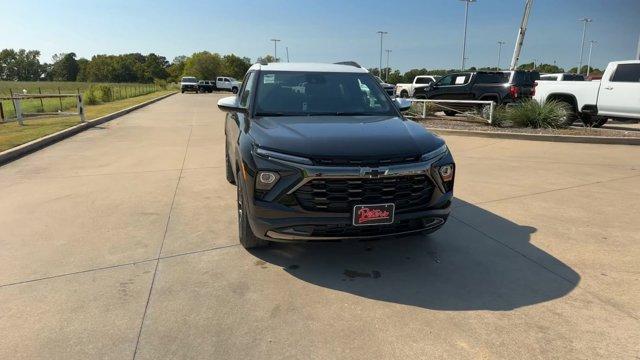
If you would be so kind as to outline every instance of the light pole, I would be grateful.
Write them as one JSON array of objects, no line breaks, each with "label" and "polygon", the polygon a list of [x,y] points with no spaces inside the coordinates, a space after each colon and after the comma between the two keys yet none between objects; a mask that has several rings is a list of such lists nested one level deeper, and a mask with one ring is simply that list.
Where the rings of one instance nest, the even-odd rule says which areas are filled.
[{"label": "light pole", "polygon": [[382,66],[382,62],[383,44],[383,36],[386,34],[388,34],[388,32],[382,31],[377,31],[377,32],[380,36],[380,48],[379,67],[379,74],[377,75],[381,76]]},{"label": "light pole", "polygon": [[387,54],[386,68],[387,72],[386,70],[385,82],[388,81],[389,69],[389,57],[392,50],[388,49],[385,50]]},{"label": "light pole", "polygon": [[535,71],[537,67],[536,64],[538,61],[538,59],[532,59],[533,61],[533,70]]},{"label": "light pole", "polygon": [[638,60],[640,60],[640,34],[639,36],[637,49],[636,58]]},{"label": "light pole", "polygon": [[592,50],[594,44],[597,44],[597,41],[593,40],[590,40],[589,43],[589,51],[588,55],[587,70],[586,75],[588,78],[590,71],[590,66]]},{"label": "light pole", "polygon": [[498,41],[499,48],[498,53],[497,70],[500,70],[501,50],[503,45],[507,43],[504,41]]},{"label": "light pole", "polygon": [[269,40],[274,42],[274,61],[277,62],[278,62],[277,53],[277,42],[282,41],[279,39],[271,39]]},{"label": "light pole", "polygon": [[286,49],[287,62],[289,63],[289,53],[288,46],[284,49]]},{"label": "light pole", "polygon": [[587,28],[588,23],[592,22],[593,20],[594,19],[584,17],[586,18],[583,18],[578,20],[584,22],[583,30],[581,39],[580,52],[580,56],[579,65],[577,70],[577,74],[580,74],[582,65],[584,48],[585,39]]},{"label": "light pole", "polygon": [[468,12],[469,4],[477,1],[475,0],[459,0],[465,2],[465,20],[464,24],[463,41],[462,58],[461,65],[461,69],[463,72],[465,68],[466,52],[466,46],[467,30],[468,16]]}]

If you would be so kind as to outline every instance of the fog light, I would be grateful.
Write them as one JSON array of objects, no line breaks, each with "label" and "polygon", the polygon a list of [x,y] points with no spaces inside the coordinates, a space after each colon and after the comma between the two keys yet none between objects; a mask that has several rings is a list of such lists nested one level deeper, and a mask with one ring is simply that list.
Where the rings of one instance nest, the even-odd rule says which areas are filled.
[{"label": "fog light", "polygon": [[259,171],[257,175],[256,182],[256,189],[261,190],[270,190],[278,181],[280,176],[276,172],[266,171]]},{"label": "fog light", "polygon": [[439,168],[439,172],[441,177],[444,182],[448,182],[452,180],[454,175],[454,166],[453,164],[449,164],[447,165],[442,166]]}]

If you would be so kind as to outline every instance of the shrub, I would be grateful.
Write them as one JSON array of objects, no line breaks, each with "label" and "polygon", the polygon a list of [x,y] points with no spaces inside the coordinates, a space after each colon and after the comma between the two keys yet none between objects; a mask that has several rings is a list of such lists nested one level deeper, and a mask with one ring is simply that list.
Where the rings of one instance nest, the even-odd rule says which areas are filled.
[{"label": "shrub", "polygon": [[93,105],[98,104],[99,101],[94,90],[94,86],[92,85],[85,91],[84,92],[83,97],[83,101],[85,105]]},{"label": "shrub", "polygon": [[423,113],[427,116],[434,115],[436,111],[441,111],[438,106],[431,102],[414,102],[411,106],[409,113],[413,114],[417,117],[422,117]]},{"label": "shrub", "polygon": [[154,83],[156,87],[157,88],[162,90],[166,90],[168,86],[168,84],[166,80],[160,79],[156,79],[155,78]]},{"label": "shrub", "polygon": [[102,103],[114,101],[113,100],[113,93],[111,87],[107,85],[97,85],[94,89],[97,93],[98,98]]},{"label": "shrub", "polygon": [[506,109],[505,118],[515,126],[521,127],[542,128],[562,128],[567,127],[565,119],[571,111],[565,103],[554,101],[547,101],[543,104],[531,99],[509,107]]},{"label": "shrub", "polygon": [[[508,111],[506,106],[499,105],[495,106],[492,119],[491,125],[497,127],[510,127],[514,125],[508,117]],[[483,109],[483,117],[489,120],[489,112],[490,111]]]}]

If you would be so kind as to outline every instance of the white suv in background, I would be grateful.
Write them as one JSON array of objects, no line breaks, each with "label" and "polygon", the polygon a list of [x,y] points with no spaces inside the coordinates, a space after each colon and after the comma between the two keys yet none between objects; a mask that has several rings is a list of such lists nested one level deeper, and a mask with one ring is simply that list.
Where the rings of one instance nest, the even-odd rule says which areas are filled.
[{"label": "white suv in background", "polygon": [[241,85],[241,83],[235,79],[230,77],[217,77],[216,80],[216,87],[218,90],[222,90],[231,91],[232,93],[236,94]]}]

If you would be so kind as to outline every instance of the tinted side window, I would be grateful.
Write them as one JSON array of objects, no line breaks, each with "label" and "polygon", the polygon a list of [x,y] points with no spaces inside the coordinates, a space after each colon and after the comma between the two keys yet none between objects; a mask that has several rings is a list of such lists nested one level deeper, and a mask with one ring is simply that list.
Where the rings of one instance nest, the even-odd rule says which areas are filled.
[{"label": "tinted side window", "polygon": [[574,74],[565,74],[563,77],[563,81],[584,81],[584,77],[582,75]]},{"label": "tinted side window", "polygon": [[476,83],[485,84],[494,84],[507,83],[510,76],[506,73],[477,73]]},{"label": "tinted side window", "polygon": [[249,102],[249,99],[252,93],[255,86],[254,82],[255,72],[252,72],[248,74],[247,75],[244,82],[245,86],[241,94],[240,101],[240,105],[243,107],[247,107]]},{"label": "tinted side window", "polygon": [[448,75],[440,79],[437,83],[437,85],[441,86],[460,85],[466,84],[469,80],[470,74],[455,74],[451,75]]},{"label": "tinted side window", "polygon": [[612,82],[640,82],[640,64],[619,64],[614,74],[611,79]]},{"label": "tinted side window", "polygon": [[429,84],[433,82],[434,81],[430,78],[419,78],[414,82],[417,84]]}]

